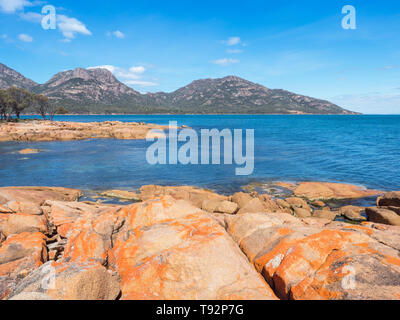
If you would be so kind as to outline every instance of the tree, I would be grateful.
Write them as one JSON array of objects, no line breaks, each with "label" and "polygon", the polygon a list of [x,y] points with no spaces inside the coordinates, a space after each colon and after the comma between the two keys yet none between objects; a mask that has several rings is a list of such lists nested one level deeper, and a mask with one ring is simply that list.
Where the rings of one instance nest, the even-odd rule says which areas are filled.
[{"label": "tree", "polygon": [[7,103],[8,97],[5,91],[4,90],[0,90],[0,108],[1,120],[6,120],[7,113],[7,109],[8,105]]},{"label": "tree", "polygon": [[10,87],[7,91],[8,94],[13,101],[12,105],[13,111],[18,119],[20,119],[20,115],[22,111],[31,105],[33,101],[33,95],[29,91],[15,87]]},{"label": "tree", "polygon": [[37,111],[41,115],[44,120],[47,120],[47,116],[48,114],[50,120],[52,121],[57,111],[56,107],[52,104],[47,96],[43,95],[34,95],[33,98],[33,102]]},{"label": "tree", "polygon": [[58,115],[64,115],[69,114],[69,111],[63,107],[61,106],[57,108],[56,113]]},{"label": "tree", "polygon": [[10,121],[12,117],[12,113],[16,106],[16,101],[10,96],[6,90],[0,90],[0,108],[1,120],[6,120]]}]

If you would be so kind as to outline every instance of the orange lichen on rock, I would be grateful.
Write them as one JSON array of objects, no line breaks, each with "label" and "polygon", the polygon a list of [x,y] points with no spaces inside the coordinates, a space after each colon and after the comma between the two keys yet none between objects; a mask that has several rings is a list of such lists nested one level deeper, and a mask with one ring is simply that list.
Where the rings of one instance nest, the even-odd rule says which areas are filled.
[{"label": "orange lichen on rock", "polygon": [[36,232],[38,233],[23,233],[11,236],[1,244],[0,251],[0,299],[5,298],[14,288],[18,282],[29,274],[29,273],[38,268],[47,260],[46,238],[42,233]]},{"label": "orange lichen on rock", "polygon": [[[395,233],[389,233],[363,226],[349,226],[343,223],[335,222],[327,223],[325,227],[309,226],[299,219],[295,221],[282,219],[281,224],[277,223],[278,216],[274,215],[255,215],[238,216],[228,219],[228,230],[257,269],[271,286],[280,298],[301,300],[306,299],[393,299],[400,291],[400,269],[398,264],[399,258],[400,237]],[[345,286],[349,276],[347,270],[353,271],[355,286]]]},{"label": "orange lichen on rock", "polygon": [[132,206],[129,211],[132,211],[132,216],[127,218],[124,226],[116,236],[114,246],[109,255],[109,263],[121,276],[122,299],[207,299],[277,299],[269,287],[248,263],[245,257],[229,237],[221,226],[205,213],[183,201],[177,201],[169,196]]}]

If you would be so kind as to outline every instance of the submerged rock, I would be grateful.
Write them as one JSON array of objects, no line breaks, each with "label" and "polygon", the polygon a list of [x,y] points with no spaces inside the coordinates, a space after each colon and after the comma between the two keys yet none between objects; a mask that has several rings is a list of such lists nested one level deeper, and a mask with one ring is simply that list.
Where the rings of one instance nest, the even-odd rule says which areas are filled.
[{"label": "submerged rock", "polygon": [[32,149],[28,148],[26,149],[21,150],[17,153],[24,155],[31,154],[36,154],[42,152],[40,149]]}]

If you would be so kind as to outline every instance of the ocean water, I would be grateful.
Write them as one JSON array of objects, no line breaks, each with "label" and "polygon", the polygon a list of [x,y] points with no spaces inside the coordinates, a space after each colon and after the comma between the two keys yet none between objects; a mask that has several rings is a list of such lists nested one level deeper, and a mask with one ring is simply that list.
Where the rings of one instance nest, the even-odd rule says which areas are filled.
[{"label": "ocean water", "polygon": [[[204,129],[255,129],[255,170],[251,176],[235,176],[236,165],[149,165],[144,154],[151,143],[144,141],[96,140],[61,142],[31,143],[18,143],[14,142],[0,143],[0,186],[58,186],[79,188],[87,190],[126,189],[135,188],[148,184],[175,185],[194,185],[208,188],[224,193],[230,193],[238,190],[244,185],[256,182],[285,181],[316,181],[349,183],[382,190],[400,190],[400,116],[303,116],[206,115],[202,116],[184,115],[163,115],[133,116],[57,116],[55,120],[87,122],[101,121],[148,122],[166,125],[171,121],[177,121],[179,125],[187,125],[197,130]],[[30,155],[21,155],[16,152],[27,147],[41,149],[42,153]]]}]

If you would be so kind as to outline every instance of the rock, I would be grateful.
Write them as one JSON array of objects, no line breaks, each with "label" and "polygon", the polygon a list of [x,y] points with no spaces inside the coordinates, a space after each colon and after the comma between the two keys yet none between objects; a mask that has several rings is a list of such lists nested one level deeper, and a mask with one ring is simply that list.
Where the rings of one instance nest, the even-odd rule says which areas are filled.
[{"label": "rock", "polygon": [[265,208],[263,204],[260,199],[256,198],[253,198],[252,200],[248,202],[239,210],[238,214],[254,213],[261,212],[265,212]]},{"label": "rock", "polygon": [[381,206],[382,207],[386,206],[387,207],[391,206],[396,207],[400,207],[400,191],[395,191],[397,192],[390,192],[385,194],[377,200],[377,206]]},{"label": "rock", "polygon": [[300,208],[308,211],[311,212],[312,210],[311,208],[305,200],[300,198],[294,197],[289,197],[291,198],[287,198],[285,201],[290,204],[293,210],[296,208]]},{"label": "rock", "polygon": [[262,201],[262,202],[266,211],[271,212],[275,212],[280,211],[280,209],[276,202],[268,195],[264,194],[257,197]]},{"label": "rock", "polygon": [[276,202],[279,207],[283,209],[291,209],[291,205],[289,203],[282,199],[277,199]]},{"label": "rock", "polygon": [[332,183],[308,182],[304,182],[299,184],[295,187],[293,191],[296,196],[306,198],[312,201],[319,200],[342,199],[353,199],[374,196],[381,194],[382,192],[373,190],[369,190],[358,186],[353,185]]},{"label": "rock", "polygon": [[169,126],[163,126],[152,124],[145,124],[114,122],[112,124],[105,122],[81,123],[74,122],[46,121],[30,121],[11,125],[7,124],[0,124],[0,141],[21,141],[25,142],[40,141],[64,141],[94,139],[109,139],[109,138],[129,140],[146,139],[147,134],[153,129],[162,130],[167,130]]},{"label": "rock", "polygon": [[10,209],[10,208],[6,206],[0,205],[0,214],[5,214],[14,213],[14,211]]},{"label": "rock", "polygon": [[218,213],[233,214],[237,213],[238,209],[239,208],[237,204],[229,201],[222,201],[218,206],[215,211],[216,212]]},{"label": "rock", "polygon": [[24,155],[32,154],[36,154],[41,152],[41,150],[37,149],[31,149],[27,148],[29,149],[24,149],[19,151],[18,153]]},{"label": "rock", "polygon": [[400,216],[396,213],[392,211],[385,209],[374,207],[370,207],[372,208],[366,208],[366,213],[368,217],[369,221],[378,223],[391,225],[396,226],[400,226]]},{"label": "rock", "polygon": [[380,208],[389,210],[394,212],[398,214],[399,216],[400,214],[400,207],[395,207],[391,206],[387,207],[383,206],[384,207],[380,207]]},{"label": "rock", "polygon": [[141,191],[139,195],[142,201],[144,201],[167,195],[171,196],[177,200],[185,200],[191,203],[196,207],[201,208],[204,200],[217,200],[222,201],[227,200],[227,197],[211,192],[211,191],[188,186],[180,187],[166,187],[150,185],[148,186],[144,186],[139,190]]},{"label": "rock", "polygon": [[162,198],[134,205],[122,210],[119,214],[125,216],[125,222],[122,228],[114,237],[114,247],[109,253],[109,264],[121,275],[122,300],[153,299],[185,300],[246,299],[276,299],[275,295],[266,283],[262,280],[243,254],[221,226],[207,214],[185,201],[173,199],[170,195]]},{"label": "rock", "polygon": [[302,208],[294,207],[294,212],[295,216],[299,217],[300,218],[305,218],[312,217],[312,215],[310,211]]},{"label": "rock", "polygon": [[108,252],[113,246],[113,236],[121,227],[124,223],[125,219],[123,215],[121,216],[118,214],[119,210],[115,208],[106,212],[97,211],[83,215],[75,221],[68,236],[68,240],[64,250],[63,259],[70,262],[95,262],[105,266],[108,264]]},{"label": "rock", "polygon": [[123,200],[134,201],[139,201],[141,200],[139,196],[136,193],[128,191],[120,190],[107,190],[109,191],[102,192],[101,195],[102,196],[109,198],[115,198]]},{"label": "rock", "polygon": [[332,222],[320,219],[311,219],[317,222],[324,221],[323,224],[308,225],[301,220],[284,214],[249,214],[232,216],[227,219],[228,231],[260,273],[271,286],[279,297],[283,299],[302,300],[385,300],[389,299],[398,300],[400,292],[400,227],[395,232],[388,229],[383,231],[366,226],[355,226],[337,222]]},{"label": "rock", "polygon": [[235,193],[232,197],[232,202],[236,203],[239,207],[240,209],[244,207],[245,205],[251,201],[252,201],[253,197],[251,197],[248,193],[238,192],[240,193]]},{"label": "rock", "polygon": [[366,209],[362,207],[352,206],[346,206],[339,209],[339,215],[341,215],[345,217],[347,219],[353,221],[366,221],[367,219],[363,216],[360,213]]},{"label": "rock", "polygon": [[336,219],[337,214],[334,212],[333,212],[326,210],[316,210],[315,212],[314,210],[312,217],[314,218],[325,219],[333,221]]},{"label": "rock", "polygon": [[20,281],[30,273],[41,266],[47,260],[46,237],[41,233],[21,233],[23,234],[13,235],[1,244],[0,249],[0,300],[6,298]]},{"label": "rock", "polygon": [[120,295],[119,277],[108,270],[101,265],[94,263],[71,263],[65,262],[61,263],[55,262],[48,262],[40,268],[21,281],[10,296],[10,300],[14,300],[27,295],[44,295],[53,300],[114,300]]},{"label": "rock", "polygon": [[[50,201],[46,201],[46,205],[51,208],[48,214],[51,224],[55,226],[58,232],[62,237],[67,238],[70,232],[75,221],[83,215],[86,214],[95,213],[100,214],[104,212],[108,211],[113,207],[107,206],[99,205],[91,203],[73,202]],[[119,206],[115,206],[115,208],[120,208]]]},{"label": "rock", "polygon": [[321,208],[326,207],[326,204],[322,201],[315,201],[311,203],[312,205],[312,206]]},{"label": "rock", "polygon": [[9,215],[7,220],[2,221],[1,226],[2,233],[7,237],[14,234],[18,234],[28,232],[32,233],[36,232],[47,233],[47,219],[43,216],[37,216],[22,214],[13,214]]},{"label": "rock", "polygon": [[7,188],[0,188],[0,204],[4,204],[10,201],[16,201],[21,203],[25,203],[34,204],[40,207],[46,200],[71,201],[77,201],[82,194],[80,190],[64,188],[31,187],[9,187]]},{"label": "rock", "polygon": [[12,210],[14,212],[23,213],[29,215],[41,215],[44,213],[39,205],[32,202],[20,202],[14,200],[7,203],[6,206]]},{"label": "rock", "polygon": [[202,204],[202,210],[206,211],[207,212],[214,213],[220,204],[222,202],[218,200],[204,200]]},{"label": "rock", "polygon": [[27,293],[22,293],[11,298],[8,300],[15,301],[47,301],[54,300],[49,296],[45,294],[41,293],[35,293],[29,292]]}]

